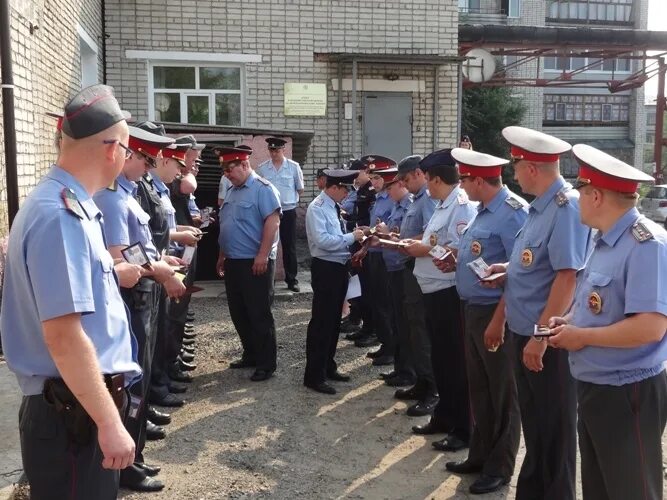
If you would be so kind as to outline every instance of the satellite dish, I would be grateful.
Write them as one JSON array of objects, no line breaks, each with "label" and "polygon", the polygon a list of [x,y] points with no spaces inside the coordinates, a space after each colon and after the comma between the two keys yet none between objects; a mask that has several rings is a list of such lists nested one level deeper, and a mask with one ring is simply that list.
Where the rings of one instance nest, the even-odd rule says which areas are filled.
[{"label": "satellite dish", "polygon": [[476,48],[471,50],[464,56],[469,59],[462,64],[462,71],[464,76],[470,81],[474,83],[479,83],[487,81],[492,78],[496,70],[496,61],[493,55],[484,49]]}]

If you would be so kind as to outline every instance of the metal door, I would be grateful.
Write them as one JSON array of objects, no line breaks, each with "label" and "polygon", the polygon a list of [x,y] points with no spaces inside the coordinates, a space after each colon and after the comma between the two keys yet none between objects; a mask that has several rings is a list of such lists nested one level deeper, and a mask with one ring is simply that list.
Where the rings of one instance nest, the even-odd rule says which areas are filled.
[{"label": "metal door", "polygon": [[388,93],[378,92],[380,93],[364,93],[363,98],[363,153],[384,155],[398,161],[412,154],[412,94]]}]

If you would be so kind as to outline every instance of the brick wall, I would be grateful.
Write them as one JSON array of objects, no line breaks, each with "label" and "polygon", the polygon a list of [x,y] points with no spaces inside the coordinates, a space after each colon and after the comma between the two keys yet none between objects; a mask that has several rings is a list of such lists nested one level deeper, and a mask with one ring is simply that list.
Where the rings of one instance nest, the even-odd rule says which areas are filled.
[{"label": "brick wall", "polygon": [[[101,59],[101,13],[100,0],[51,0],[42,4],[29,2],[13,4],[11,14],[11,31],[15,94],[18,176],[19,192],[21,199],[34,187],[56,157],[54,142],[55,120],[45,115],[45,112],[61,110],[65,102],[81,86],[78,24],[98,43],[99,55]],[[4,141],[3,136],[0,146],[0,235],[6,235],[7,229]],[[30,28],[31,21],[39,27],[31,35]],[[18,9],[26,6],[33,7],[33,13]]]},{"label": "brick wall", "polygon": [[[454,1],[406,0],[385,2],[356,0],[333,2],[322,0],[290,0],[229,2],[178,0],[157,1],[139,0],[130,4],[121,0],[107,0],[107,28],[110,35],[107,54],[109,83],[115,86],[123,107],[142,119],[148,117],[148,62],[124,57],[128,49],[140,50],[259,54],[263,58],[260,64],[246,64],[246,101],[245,126],[278,129],[311,130],[315,132],[304,173],[309,180],[317,169],[338,164],[338,118],[337,95],[330,80],[337,78],[337,63],[316,58],[314,54],[333,53],[457,55],[458,9]],[[424,81],[424,92],[413,92],[413,150],[417,153],[431,152],[433,141],[434,70],[431,66],[359,64],[358,78],[380,79],[389,72],[399,75],[400,79]],[[328,101],[326,117],[321,118],[284,117],[284,82],[300,82],[327,83]],[[437,143],[443,147],[455,144],[457,125],[457,65],[444,65],[440,67],[439,120]],[[351,120],[343,120],[342,155],[350,154]],[[303,200],[307,202],[314,193],[311,180]],[[362,131],[359,123],[356,144],[359,151]],[[344,69],[344,78],[352,77],[349,63]],[[350,102],[350,92],[344,92],[343,101]],[[361,93],[356,100],[361,110]]]}]

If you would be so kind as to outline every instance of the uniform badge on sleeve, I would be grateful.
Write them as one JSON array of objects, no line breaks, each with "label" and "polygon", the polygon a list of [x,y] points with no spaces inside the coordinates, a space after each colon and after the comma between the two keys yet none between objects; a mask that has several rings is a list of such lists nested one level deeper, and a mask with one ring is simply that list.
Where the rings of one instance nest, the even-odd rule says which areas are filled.
[{"label": "uniform badge on sleeve", "polygon": [[638,242],[642,243],[649,240],[653,239],[653,235],[651,231],[641,222],[636,222],[632,227],[632,235]]},{"label": "uniform badge on sleeve", "polygon": [[531,250],[529,249],[524,249],[524,250],[521,255],[521,262],[524,267],[527,267],[531,265],[533,261],[533,254]]},{"label": "uniform badge on sleeve", "polygon": [[432,233],[429,238],[429,242],[431,246],[433,246],[437,245],[438,241],[437,235],[436,233]]},{"label": "uniform badge on sleeve", "polygon": [[61,193],[61,197],[64,203],[66,209],[71,213],[75,215],[79,218],[83,220],[85,218],[85,214],[76,195],[72,190],[68,188],[64,188]]},{"label": "uniform badge on sleeve", "polygon": [[596,292],[592,292],[589,296],[588,301],[588,306],[591,311],[596,315],[601,313],[602,307],[602,299],[600,295]]},{"label": "uniform badge on sleeve", "polygon": [[471,253],[476,256],[480,255],[482,251],[482,246],[480,242],[476,240],[471,243]]},{"label": "uniform badge on sleeve", "polygon": [[459,236],[463,235],[468,225],[468,222],[466,221],[461,221],[456,224],[456,231]]}]

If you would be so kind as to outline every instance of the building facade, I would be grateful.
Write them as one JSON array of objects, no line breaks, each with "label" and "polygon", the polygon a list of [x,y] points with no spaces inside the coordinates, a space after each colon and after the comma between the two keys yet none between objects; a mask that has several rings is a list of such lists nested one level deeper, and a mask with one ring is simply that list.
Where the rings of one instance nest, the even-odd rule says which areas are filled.
[{"label": "building facade", "polygon": [[[527,126],[542,130],[571,142],[584,142],[604,150],[640,168],[644,165],[645,114],[643,89],[614,93],[598,88],[558,88],[520,87],[514,91],[527,104],[528,110],[523,122]],[[647,30],[648,0],[459,0],[462,24],[489,23],[510,25],[615,28]],[[623,79],[640,69],[639,62],[627,59],[603,60],[586,57],[568,57],[567,52],[555,57],[542,58],[507,71],[513,77],[533,78],[537,75],[544,78],[556,77],[564,71],[574,71],[591,66],[573,77],[578,80],[603,79]],[[576,166],[570,157],[564,159],[562,169],[568,175],[576,175]],[[515,59],[504,60],[506,64],[514,63]]]},{"label": "building facade", "polygon": [[[22,200],[49,168],[56,157],[54,138],[56,121],[45,113],[61,111],[70,96],[79,88],[99,81],[103,78],[102,69],[102,0],[36,0],[12,0],[11,5],[11,33],[14,85],[19,195]],[[7,218],[7,197],[5,179],[4,135],[0,143],[0,236],[6,235],[8,227]],[[2,129],[2,106],[0,106],[0,132]]]}]

